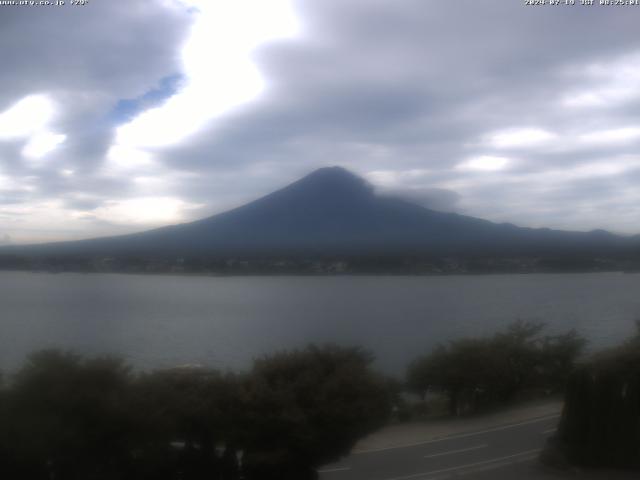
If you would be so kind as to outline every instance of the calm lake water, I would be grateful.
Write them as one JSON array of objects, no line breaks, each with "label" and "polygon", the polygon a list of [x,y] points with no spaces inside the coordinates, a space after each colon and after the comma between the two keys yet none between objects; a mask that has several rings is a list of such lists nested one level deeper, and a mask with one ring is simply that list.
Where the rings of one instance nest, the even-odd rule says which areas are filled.
[{"label": "calm lake water", "polygon": [[105,274],[47,274],[0,272],[0,369],[11,370],[19,366],[27,353],[45,347],[59,347],[85,353],[111,353],[121,355],[138,368],[152,368],[194,363],[232,369],[248,367],[253,357],[280,349],[325,342],[360,345],[376,353],[378,367],[388,373],[401,374],[410,359],[431,349],[435,344],[464,335],[487,335],[518,318],[547,321],[551,332],[576,328],[590,339],[592,349],[620,342],[634,331],[634,320],[640,317],[640,274],[546,274],[426,277],[217,277],[149,276]]}]

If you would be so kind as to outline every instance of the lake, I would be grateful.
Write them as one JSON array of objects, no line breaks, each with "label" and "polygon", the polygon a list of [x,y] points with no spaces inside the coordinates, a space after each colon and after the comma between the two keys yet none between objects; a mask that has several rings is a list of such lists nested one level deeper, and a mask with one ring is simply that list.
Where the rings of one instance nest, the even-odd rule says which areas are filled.
[{"label": "lake", "polygon": [[50,346],[85,353],[107,353],[120,355],[135,366],[144,369],[197,363],[225,369],[246,368],[254,357],[285,348],[328,342],[359,345],[371,350],[377,357],[377,367],[387,373],[401,374],[409,361],[441,342],[465,335],[488,335],[518,318],[546,321],[551,333],[576,328],[590,340],[591,349],[618,343],[634,332],[634,320],[640,316],[640,275],[616,273],[594,274],[545,274],[461,276],[426,276],[248,277],[218,277],[97,274],[0,272],[0,369],[14,370],[29,352]]}]

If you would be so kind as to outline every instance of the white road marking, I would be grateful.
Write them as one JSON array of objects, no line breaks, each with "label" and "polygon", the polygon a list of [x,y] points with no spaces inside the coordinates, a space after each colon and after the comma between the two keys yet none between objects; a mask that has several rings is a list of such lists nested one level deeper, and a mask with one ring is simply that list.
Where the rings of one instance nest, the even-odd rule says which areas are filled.
[{"label": "white road marking", "polygon": [[461,472],[457,471],[451,472],[438,476],[432,476],[427,480],[443,480],[453,478],[457,478],[481,472],[489,471],[533,460],[538,456],[539,451],[532,454],[519,457],[518,458],[505,461],[492,463],[490,464],[468,469]]},{"label": "white road marking", "polygon": [[425,458],[431,458],[449,455],[470,451],[476,450],[489,447],[488,446],[488,444],[481,444],[483,445],[479,445],[467,448],[449,451],[435,454],[427,455],[423,457]]},{"label": "white road marking", "polygon": [[387,480],[407,480],[415,478],[426,477],[444,473],[467,469],[487,465],[493,463],[500,465],[507,465],[511,462],[503,462],[506,460],[538,453],[542,450],[540,449],[531,450],[525,451],[510,455],[487,460],[463,465],[436,470],[403,476],[384,479]]},{"label": "white road marking", "polygon": [[545,430],[540,433],[542,434],[547,434],[551,433],[556,432],[557,428],[553,427],[555,428]]},{"label": "white road marking", "polygon": [[521,426],[540,422],[560,417],[559,413],[530,420],[483,430],[479,431],[442,437],[431,440],[382,448],[363,450],[351,453],[354,455],[358,455],[378,452],[405,448],[452,440],[474,436],[492,432],[504,430]]},{"label": "white road marking", "polygon": [[341,467],[337,468],[334,468],[318,470],[317,472],[320,473],[332,473],[336,472],[349,471],[350,469],[350,467]]}]

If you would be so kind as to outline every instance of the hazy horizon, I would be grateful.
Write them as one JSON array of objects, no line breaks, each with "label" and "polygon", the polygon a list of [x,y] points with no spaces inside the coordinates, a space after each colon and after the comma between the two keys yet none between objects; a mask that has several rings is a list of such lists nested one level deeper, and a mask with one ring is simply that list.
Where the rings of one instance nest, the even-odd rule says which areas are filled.
[{"label": "hazy horizon", "polygon": [[[379,197],[383,197],[400,198],[410,203],[419,204],[420,202],[408,195],[403,195],[402,192],[386,191],[377,189],[375,186],[368,182],[367,183],[372,189],[372,194]],[[50,242],[45,240],[37,242],[20,244],[14,244],[17,246],[24,245],[56,243],[56,241]],[[218,212],[213,214],[212,217],[215,217],[219,213],[223,213],[231,211],[246,204],[231,207],[223,212]],[[259,202],[264,196],[252,199],[249,199],[247,203]],[[155,228],[161,228],[165,226],[172,226],[190,222],[180,222],[180,223],[161,225]],[[292,184],[280,186],[283,188],[278,188],[273,192],[268,192],[266,196],[285,188]],[[440,210],[437,205],[424,206],[439,212]],[[96,238],[103,238],[111,235],[106,235],[101,237],[92,237],[80,238],[77,240],[84,240]],[[129,233],[141,233],[149,230],[149,228],[141,230],[136,230]],[[620,236],[634,237],[638,234],[620,234]],[[209,218],[210,216],[193,219],[195,222]],[[335,168],[343,168],[338,166],[334,166],[330,167],[324,167],[319,170]],[[570,231],[558,227],[557,231]],[[126,235],[126,233],[118,233],[114,236]],[[508,222],[519,227],[521,227],[517,223]],[[309,176],[318,171],[318,170],[314,170],[314,172],[310,172]],[[327,196],[331,196],[331,192],[327,192]],[[601,230],[599,229],[595,229],[590,231]],[[61,240],[59,241],[63,242],[66,240]]]}]

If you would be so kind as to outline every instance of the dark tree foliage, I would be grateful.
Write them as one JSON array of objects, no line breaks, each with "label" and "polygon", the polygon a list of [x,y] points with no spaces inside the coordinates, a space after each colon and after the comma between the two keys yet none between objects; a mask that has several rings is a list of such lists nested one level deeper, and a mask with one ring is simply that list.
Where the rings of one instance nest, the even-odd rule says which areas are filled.
[{"label": "dark tree foliage", "polygon": [[622,346],[598,354],[571,375],[565,398],[565,406],[556,437],[550,441],[545,456],[551,459],[561,457],[563,462],[582,465],[604,467],[625,467],[640,468],[640,323],[638,334]]},{"label": "dark tree foliage", "polygon": [[[224,475],[220,478],[237,478],[238,467],[233,446],[237,433],[234,429],[239,417],[238,413],[239,383],[234,375],[223,375],[216,371],[202,368],[178,368],[140,375],[131,390],[130,399],[131,408],[136,414],[135,430],[137,450],[137,479],[171,479],[177,477],[187,479],[211,478],[215,475]],[[230,454],[234,462],[228,462]]]},{"label": "dark tree foliage", "polygon": [[203,368],[180,368],[135,375],[120,360],[109,358],[88,359],[69,353],[45,351],[34,354],[9,383],[0,385],[0,478],[27,480],[201,480],[276,479],[280,480],[313,478],[317,466],[348,453],[355,441],[385,421],[389,408],[389,396],[385,383],[370,370],[370,357],[357,349],[333,347],[310,347],[305,350],[278,354],[258,360],[249,374],[233,375]]},{"label": "dark tree foliage", "polygon": [[302,480],[315,477],[316,467],[339,458],[349,451],[358,439],[382,425],[389,415],[391,398],[385,380],[372,372],[369,366],[373,358],[358,348],[319,347],[311,346],[304,350],[279,354],[257,360],[247,385],[249,407],[247,421],[249,434],[245,459],[247,470],[247,478],[259,480],[281,479]]},{"label": "dark tree foliage", "polygon": [[482,407],[507,403],[527,389],[540,389],[547,392],[561,391],[568,375],[586,343],[575,331],[553,336],[543,336],[544,323],[517,321],[504,331],[487,338],[469,338],[452,341],[447,345],[440,345],[429,354],[414,361],[409,367],[407,373],[407,384],[409,389],[423,396],[431,389],[445,393],[449,401],[450,414],[471,413]]},{"label": "dark tree foliage", "polygon": [[10,459],[9,456],[9,440],[6,429],[2,428],[2,427],[7,425],[8,416],[6,400],[6,393],[4,381],[4,378],[0,370],[0,466],[8,465]]},{"label": "dark tree foliage", "polygon": [[77,479],[108,478],[125,468],[131,461],[130,439],[131,425],[127,409],[127,394],[130,383],[129,371],[120,361],[108,358],[85,360],[75,355],[51,351],[43,351],[31,356],[16,378],[6,396],[5,434],[10,452],[7,468],[13,474],[6,478],[54,478]]}]

